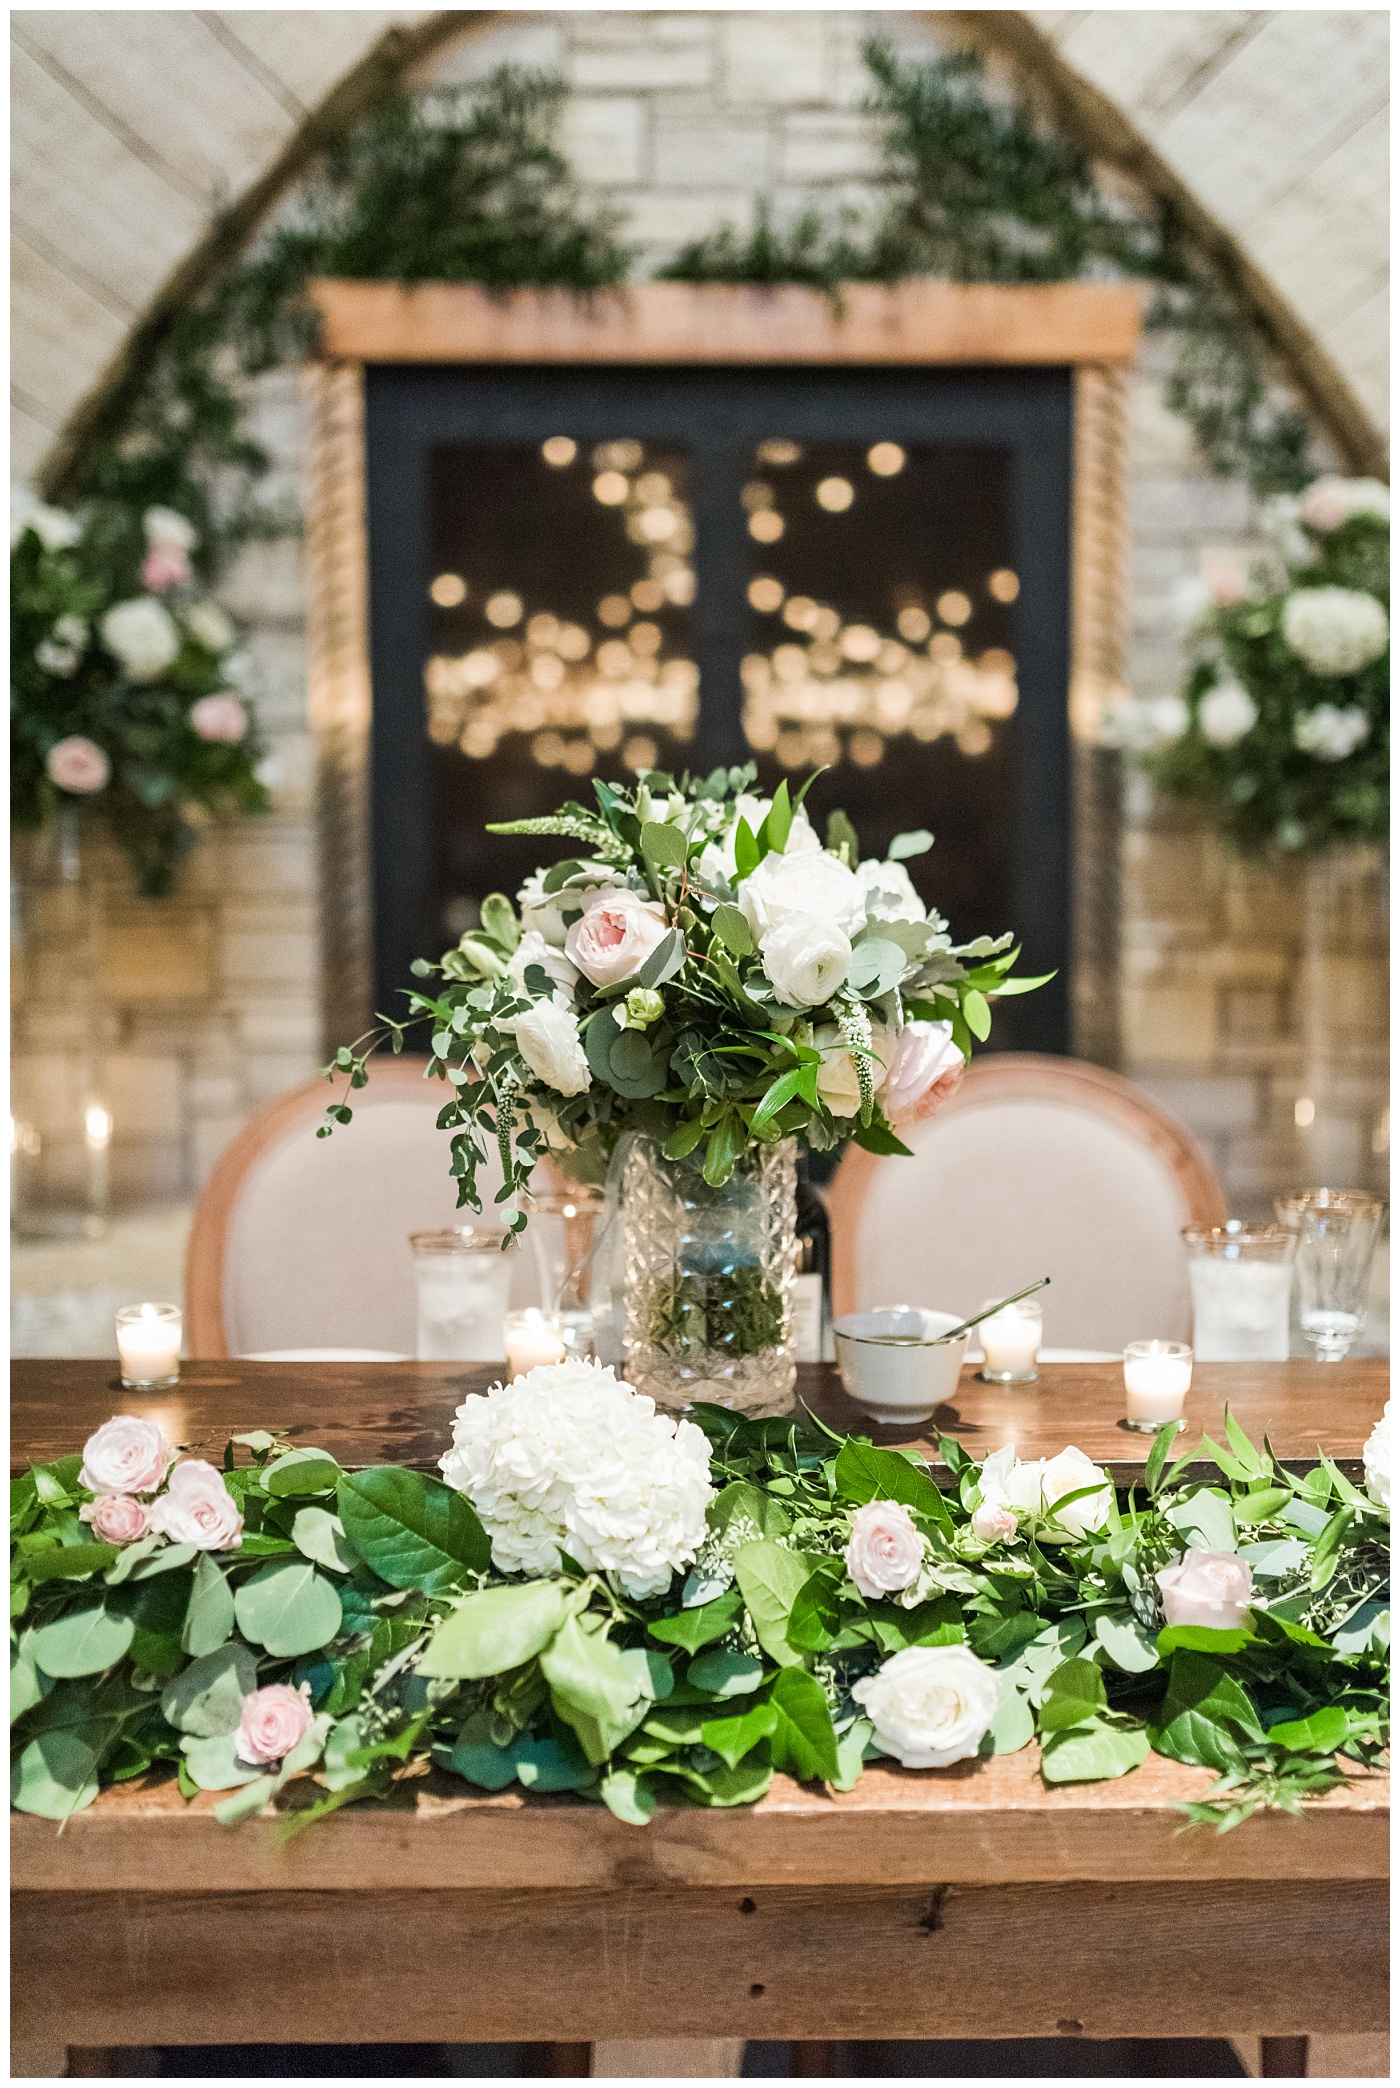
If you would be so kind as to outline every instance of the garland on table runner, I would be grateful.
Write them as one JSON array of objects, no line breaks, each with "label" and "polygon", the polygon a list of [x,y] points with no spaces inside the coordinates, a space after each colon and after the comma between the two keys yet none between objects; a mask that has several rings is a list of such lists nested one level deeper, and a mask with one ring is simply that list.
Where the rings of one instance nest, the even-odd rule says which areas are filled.
[{"label": "garland on table runner", "polygon": [[61,1821],[112,1784],[173,1763],[184,1795],[217,1790],[219,1819],[238,1821],[284,1793],[287,1830],[438,1767],[483,1790],[577,1791],[640,1825],[660,1802],[729,1807],[761,1798],[776,1770],[845,1791],[873,1758],[932,1768],[1039,1743],[1047,1785],[1120,1777],[1155,1752],[1219,1772],[1216,1787],[1187,1814],[1225,1829],[1266,1805],[1292,1809],[1378,1758],[1388,1731],[1389,1408],[1366,1446],[1364,1493],[1327,1458],[1297,1478],[1226,1416],[1226,1445],[1207,1439],[1168,1468],[1174,1428],[1154,1443],[1142,1490],[1121,1494],[1078,1449],[1029,1463],[1005,1448],[978,1464],[945,1437],[946,1494],[919,1459],[785,1420],[746,1421],[713,1406],[677,1423],[594,1364],[542,1367],[459,1408],[442,1481],[395,1465],[345,1472],[329,1454],[261,1431],[232,1438],[222,1468],[176,1456],[155,1422],[118,1416],[74,1455],[32,1468],[13,1486],[12,1803]]}]

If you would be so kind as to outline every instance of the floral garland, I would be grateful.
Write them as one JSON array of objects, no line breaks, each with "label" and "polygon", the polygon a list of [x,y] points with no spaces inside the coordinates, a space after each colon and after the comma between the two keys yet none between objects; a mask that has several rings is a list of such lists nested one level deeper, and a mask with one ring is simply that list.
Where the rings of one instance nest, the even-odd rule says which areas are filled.
[{"label": "floral garland", "polygon": [[676,1422],[593,1363],[565,1362],[464,1401],[438,1479],[394,1465],[344,1472],[330,1454],[257,1431],[231,1440],[222,1468],[176,1454],[155,1421],[120,1415],[97,1430],[80,1454],[32,1468],[15,1486],[12,1516],[12,1803],[61,1821],[111,1784],[172,1763],[183,1793],[222,1792],[217,1817],[231,1824],[285,1793],[289,1829],[436,1767],[485,1790],[576,1791],[640,1825],[661,1801],[727,1807],[761,1798],[776,1770],[843,1791],[877,1758],[929,1770],[1038,1743],[1047,1785],[1121,1777],[1153,1752],[1218,1771],[1217,1786],[1187,1814],[1226,1828],[1266,1805],[1292,1809],[1380,1756],[1388,1706],[1389,1408],[1366,1446],[1364,1493],[1328,1459],[1297,1478],[1226,1418],[1227,1447],[1206,1439],[1167,1469],[1174,1428],[1157,1437],[1141,1493],[1121,1494],[1077,1448],[1034,1462],[1003,1449],[980,1464],[944,1438],[947,1493],[919,1460],[785,1420],[748,1421],[711,1406]]},{"label": "floral garland", "polygon": [[1281,497],[1269,506],[1272,551],[1249,578],[1236,565],[1216,563],[1190,599],[1197,657],[1182,694],[1128,707],[1108,722],[1111,738],[1140,752],[1150,773],[1167,793],[1203,806],[1227,836],[1243,850],[1316,848],[1340,841],[1381,841],[1387,834],[1389,814],[1389,493],[1377,480],[1317,479],[1301,498]]},{"label": "floral garland", "polygon": [[241,673],[235,629],[223,610],[200,591],[190,557],[199,542],[192,523],[171,508],[151,507],[142,518],[146,545],[136,588],[124,585],[115,576],[92,518],[73,515],[18,494],[12,504],[12,820],[21,828],[39,827],[54,811],[88,809],[100,816],[131,860],[143,897],[167,893],[179,860],[195,839],[192,814],[265,811],[270,802],[255,765],[260,751],[250,707],[237,686]]}]

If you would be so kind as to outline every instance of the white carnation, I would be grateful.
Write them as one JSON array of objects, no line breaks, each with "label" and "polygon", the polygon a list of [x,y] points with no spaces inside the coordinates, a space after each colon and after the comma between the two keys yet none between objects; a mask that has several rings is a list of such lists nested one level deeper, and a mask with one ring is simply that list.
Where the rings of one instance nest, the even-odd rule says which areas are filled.
[{"label": "white carnation", "polygon": [[1366,712],[1358,706],[1341,707],[1323,704],[1297,717],[1294,727],[1294,741],[1300,750],[1325,761],[1338,761],[1344,759],[1366,742],[1370,734],[1370,721]]},{"label": "white carnation", "polygon": [[222,653],[234,644],[235,632],[231,621],[218,605],[210,601],[199,601],[190,606],[184,613],[184,622],[191,635],[204,647],[213,653]]},{"label": "white carnation", "polygon": [[764,969],[781,1001],[791,1007],[813,1008],[825,1002],[842,987],[852,953],[851,939],[838,925],[813,917],[791,917],[773,930],[760,945]]},{"label": "white carnation", "polygon": [[527,968],[537,966],[546,972],[552,983],[552,988],[562,989],[564,997],[571,997],[579,976],[577,969],[560,949],[550,943],[535,929],[526,930],[509,962],[508,974],[519,990],[525,991],[524,976]]},{"label": "white carnation", "polygon": [[1363,1449],[1363,1462],[1367,1494],[1374,1503],[1388,1511],[1390,1506],[1391,1462],[1390,1419],[1390,1402],[1387,1401],[1381,1418],[1376,1424]]},{"label": "white carnation", "polygon": [[132,681],[143,682],[156,680],[178,655],[181,640],[175,623],[161,604],[147,596],[125,601],[113,607],[101,618],[100,629],[103,644],[121,663]]},{"label": "white carnation", "polygon": [[1258,708],[1242,685],[1232,677],[1219,682],[1202,698],[1199,708],[1199,723],[1203,737],[1213,745],[1221,747],[1233,746],[1250,731],[1258,720]]},{"label": "white carnation", "polygon": [[769,934],[792,919],[819,920],[839,928],[850,939],[865,925],[865,892],[858,877],[835,856],[819,848],[767,856],[739,886],[738,903],[761,948]]},{"label": "white carnation", "polygon": [[446,1483],[468,1495],[491,1539],[494,1563],[501,1571],[540,1575],[560,1572],[562,1552],[589,1570],[605,1573],[633,1600],[666,1593],[674,1573],[694,1558],[706,1536],[706,1509],[713,1496],[708,1439],[695,1424],[656,1413],[654,1402],[619,1382],[610,1367],[576,1360],[537,1368],[484,1396],[470,1395],[456,1413],[452,1447],[439,1461]]},{"label": "white carnation", "polygon": [[1355,673],[1382,656],[1388,644],[1389,628],[1386,610],[1370,593],[1335,586],[1299,589],[1286,598],[1281,627],[1285,643],[1316,673],[1327,677]]},{"label": "white carnation", "polygon": [[908,1768],[939,1768],[974,1756],[997,1714],[1001,1690],[996,1672],[964,1646],[959,1644],[940,1647],[908,1647],[889,1658],[875,1673],[852,1684],[851,1695],[863,1705],[873,1724],[875,1745]]},{"label": "white carnation", "polygon": [[590,1087],[592,1075],[580,1040],[579,1023],[571,1011],[553,998],[537,1002],[526,1013],[499,1025],[513,1032],[519,1052],[529,1069],[547,1086],[566,1096],[581,1094]]},{"label": "white carnation", "polygon": [[859,864],[857,875],[866,895],[867,914],[873,920],[900,921],[922,924],[926,918],[926,910],[903,863],[871,860]]},{"label": "white carnation", "polygon": [[563,918],[566,912],[572,917],[585,911],[590,897],[599,890],[626,886],[628,878],[620,871],[600,864],[590,864],[585,876],[550,892],[545,892],[546,869],[537,870],[527,878],[516,896],[524,928],[538,933],[548,943],[562,951],[569,923]]}]

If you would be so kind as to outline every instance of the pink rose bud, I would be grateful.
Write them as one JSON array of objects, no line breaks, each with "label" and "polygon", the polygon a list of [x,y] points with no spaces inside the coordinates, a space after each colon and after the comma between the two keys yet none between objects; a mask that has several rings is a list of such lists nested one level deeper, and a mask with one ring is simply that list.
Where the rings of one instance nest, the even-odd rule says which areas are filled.
[{"label": "pink rose bud", "polygon": [[1246,1622],[1253,1590],[1252,1571],[1248,1563],[1233,1553],[1221,1553],[1193,1547],[1177,1562],[1156,1575],[1167,1625],[1196,1625],[1221,1630],[1237,1629]]},{"label": "pink rose bud", "polygon": [[246,735],[248,726],[247,715],[240,701],[229,693],[218,693],[201,698],[192,705],[189,714],[189,722],[196,735],[207,742],[240,743]]},{"label": "pink rose bud", "polygon": [[1210,566],[1205,575],[1206,583],[1211,599],[1219,608],[1234,607],[1244,599],[1248,588],[1247,575],[1235,561],[1221,561]]},{"label": "pink rose bud", "polygon": [[123,1414],[106,1422],[89,1438],[84,1447],[80,1483],[97,1495],[153,1493],[161,1485],[175,1452],[157,1422]]},{"label": "pink rose bud", "polygon": [[186,552],[176,544],[156,543],[148,550],[141,567],[141,581],[147,589],[157,592],[189,582],[192,577],[192,570]]},{"label": "pink rose bud", "polygon": [[243,1701],[241,1719],[235,1735],[235,1753],[244,1763],[263,1765],[282,1761],[302,1739],[310,1726],[312,1717],[309,1684],[303,1683],[298,1690],[280,1682],[252,1692]]},{"label": "pink rose bud", "polygon": [[146,1535],[150,1526],[148,1510],[130,1494],[104,1494],[79,1509],[79,1518],[91,1525],[95,1536],[105,1542],[121,1546],[135,1541]]},{"label": "pink rose bud", "polygon": [[240,1547],[243,1518],[224,1481],[222,1474],[204,1460],[190,1459],[174,1466],[167,1491],[151,1505],[150,1526],[177,1543],[189,1543],[206,1552]]},{"label": "pink rose bud", "polygon": [[602,890],[591,895],[582,917],[569,928],[564,945],[569,960],[596,986],[609,986],[634,976],[668,933],[662,908],[630,890]]},{"label": "pink rose bud", "polygon": [[1303,495],[1301,506],[1302,519],[1319,532],[1330,533],[1341,527],[1348,518],[1350,510],[1348,503],[1335,481],[1323,479],[1314,483]]},{"label": "pink rose bud", "polygon": [[974,1512],[971,1518],[972,1533],[978,1541],[986,1544],[1010,1540],[1016,1536],[1019,1528],[1018,1518],[1009,1510],[990,1502],[983,1502]]},{"label": "pink rose bud", "polygon": [[852,1520],[852,1533],[844,1555],[850,1577],[861,1594],[871,1599],[906,1588],[917,1578],[923,1559],[924,1543],[905,1506],[893,1501],[875,1501],[858,1508]]},{"label": "pink rose bud", "polygon": [[50,781],[60,788],[75,794],[90,794],[104,789],[112,773],[109,758],[102,748],[85,736],[73,735],[58,742],[50,749],[45,761],[45,769]]},{"label": "pink rose bud", "polygon": [[949,1022],[910,1021],[900,1030],[887,1074],[879,1087],[880,1104],[891,1126],[925,1120],[949,1097],[961,1080],[966,1065],[961,1052],[952,1041],[952,1028]]}]

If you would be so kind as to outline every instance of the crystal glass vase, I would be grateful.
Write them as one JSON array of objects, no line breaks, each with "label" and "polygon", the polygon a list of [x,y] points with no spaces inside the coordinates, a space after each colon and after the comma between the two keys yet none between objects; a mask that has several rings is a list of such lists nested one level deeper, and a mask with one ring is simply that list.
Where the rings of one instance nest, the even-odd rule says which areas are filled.
[{"label": "crystal glass vase", "polygon": [[730,1180],[719,1188],[706,1184],[697,1158],[671,1162],[652,1139],[638,1135],[623,1160],[621,1191],[622,1254],[627,1378],[639,1390],[674,1412],[697,1402],[717,1403],[748,1415],[773,1415],[790,1409],[795,1380],[792,1322],[796,1237],[796,1151],[794,1140],[754,1148],[743,1156]]}]

